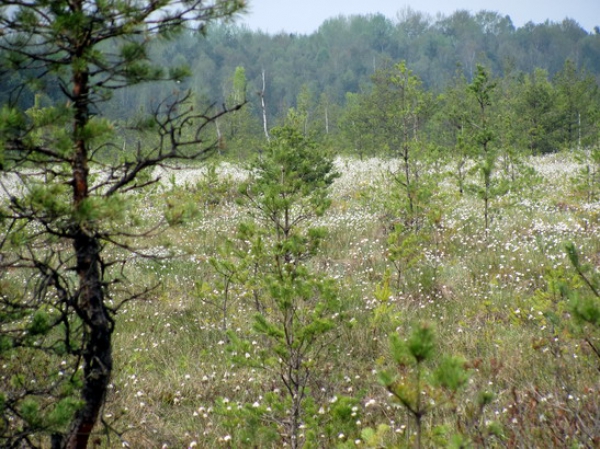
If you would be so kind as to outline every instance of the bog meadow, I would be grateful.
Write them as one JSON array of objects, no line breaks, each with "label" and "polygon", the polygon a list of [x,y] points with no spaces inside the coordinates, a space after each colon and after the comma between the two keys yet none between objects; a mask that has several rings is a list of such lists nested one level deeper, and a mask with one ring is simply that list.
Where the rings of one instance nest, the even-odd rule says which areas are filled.
[{"label": "bog meadow", "polygon": [[[0,7],[0,82],[4,87],[0,120],[0,446],[10,448],[453,448],[591,448],[600,446],[600,240],[600,94],[594,56],[600,47],[600,33],[588,33],[571,20],[514,28],[509,17],[483,11],[433,19],[408,9],[394,22],[378,16],[331,19],[312,36],[264,35],[223,23],[243,10],[245,1],[104,2],[16,1],[13,8]],[[249,61],[254,50],[263,67]],[[305,57],[302,71],[291,63]]]}]

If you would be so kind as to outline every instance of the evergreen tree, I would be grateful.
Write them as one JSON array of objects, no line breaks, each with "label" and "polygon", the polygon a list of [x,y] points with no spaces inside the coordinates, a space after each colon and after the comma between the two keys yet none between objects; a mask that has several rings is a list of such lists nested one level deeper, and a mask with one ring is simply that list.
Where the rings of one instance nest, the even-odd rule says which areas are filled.
[{"label": "evergreen tree", "polygon": [[473,129],[473,143],[477,156],[477,172],[480,177],[480,184],[470,186],[484,203],[484,223],[486,236],[488,232],[491,220],[491,203],[494,197],[500,193],[495,175],[498,156],[497,148],[493,144],[497,138],[496,125],[492,120],[491,110],[494,99],[493,95],[497,85],[496,81],[492,80],[488,70],[483,66],[477,65],[477,73],[472,82],[467,87],[467,92],[475,102],[477,110],[475,114],[471,119],[470,125]]},{"label": "evergreen tree", "polygon": [[420,79],[412,73],[403,61],[390,69],[379,71],[373,76],[374,88],[371,98],[371,112],[374,117],[377,134],[381,142],[391,155],[400,159],[400,168],[392,174],[397,192],[393,215],[399,216],[406,229],[419,229],[423,224],[426,206],[431,195],[425,185],[422,174],[427,145],[422,135],[425,124],[430,118],[433,108],[432,95],[423,90]]},{"label": "evergreen tree", "polygon": [[455,171],[452,173],[456,180],[460,195],[464,194],[465,186],[468,173],[468,163],[474,155],[474,151],[471,144],[473,137],[473,128],[470,121],[475,112],[475,106],[465,94],[467,90],[467,81],[463,74],[457,73],[453,84],[444,91],[444,107],[442,113],[446,124],[449,143],[444,142],[444,144],[453,146],[454,152],[454,157]]},{"label": "evergreen tree", "polygon": [[[241,188],[252,219],[242,224],[237,232],[241,244],[250,243],[250,249],[240,256],[238,267],[248,266],[251,258],[259,258],[262,262],[250,284],[260,287],[259,312],[255,317],[254,338],[263,338],[264,344],[257,364],[274,373],[274,382],[281,382],[282,395],[266,394],[271,407],[254,409],[252,415],[258,419],[259,429],[253,427],[250,433],[263,433],[277,423],[281,438],[289,447],[300,448],[305,444],[311,421],[318,419],[306,412],[307,405],[316,401],[310,392],[309,385],[327,351],[341,308],[332,280],[318,273],[311,267],[310,260],[315,255],[324,236],[324,230],[311,225],[312,221],[326,211],[330,204],[328,189],[337,176],[331,160],[317,150],[312,142],[290,125],[273,129],[272,138],[261,157],[252,167],[253,178]],[[238,354],[245,346],[238,336],[230,335]]]},{"label": "evergreen tree", "polygon": [[[175,36],[188,24],[201,27],[216,19],[229,18],[244,5],[242,1],[168,1],[16,0],[0,7],[2,69],[10,71],[35,70],[39,77],[21,80],[16,93],[27,86],[41,97],[48,91],[60,92],[62,99],[49,106],[40,101],[24,112],[15,101],[5,104],[0,112],[0,152],[3,162],[3,179],[18,179],[18,188],[9,189],[3,180],[5,198],[1,204],[2,236],[0,243],[0,261],[3,273],[10,269],[14,274],[0,284],[0,356],[3,364],[0,439],[1,447],[45,447],[79,449],[87,447],[105,402],[113,368],[113,334],[118,307],[144,293],[122,293],[114,287],[123,279],[123,250],[131,252],[129,227],[139,221],[134,210],[128,210],[126,193],[154,182],[149,170],[170,160],[203,158],[215,145],[205,140],[205,131],[223,112],[193,111],[189,92],[175,90],[172,96],[154,107],[153,113],[132,127],[157,133],[151,145],[139,145],[137,153],[122,155],[115,125],[98,114],[100,104],[117,91],[152,80],[182,81],[188,72],[182,66],[167,71],[151,62],[149,50],[150,43]],[[106,152],[112,152],[120,163],[106,165]]]},{"label": "evergreen tree", "polygon": [[361,160],[366,156],[375,156],[380,150],[375,143],[375,125],[373,116],[370,112],[369,107],[369,99],[367,95],[361,94],[347,93],[346,98],[346,104],[341,116],[339,125],[341,134],[345,143],[349,148],[349,153],[358,155]]},{"label": "evergreen tree", "polygon": [[559,130],[557,112],[557,96],[554,88],[548,79],[547,71],[537,68],[532,74],[526,75],[521,86],[522,92],[516,105],[516,110],[524,126],[524,136],[529,150],[535,154],[557,151],[559,144]]},{"label": "evergreen tree", "polygon": [[598,85],[593,78],[578,69],[571,60],[566,60],[562,70],[555,75],[554,82],[557,95],[558,124],[560,128],[560,141],[567,149],[581,149],[591,143],[596,144],[596,128],[599,99]]}]

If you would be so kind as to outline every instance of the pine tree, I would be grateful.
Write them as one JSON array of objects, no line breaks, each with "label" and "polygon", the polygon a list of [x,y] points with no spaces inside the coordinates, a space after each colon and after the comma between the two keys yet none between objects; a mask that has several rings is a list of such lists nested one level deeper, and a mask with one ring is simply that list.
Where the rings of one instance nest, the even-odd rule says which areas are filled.
[{"label": "pine tree", "polygon": [[[151,81],[180,81],[189,73],[182,66],[167,71],[153,64],[148,53],[153,42],[173,37],[189,23],[204,29],[213,20],[231,18],[245,3],[238,0],[193,1],[75,0],[17,0],[0,7],[0,45],[2,70],[36,74],[16,87],[11,100],[0,110],[0,153],[2,157],[4,198],[1,205],[0,274],[0,355],[3,365],[0,438],[1,447],[47,447],[77,449],[87,447],[105,401],[113,369],[113,339],[116,314],[121,304],[140,296],[144,292],[119,294],[115,286],[124,279],[120,268],[127,257],[115,255],[130,250],[131,224],[137,222],[136,211],[128,210],[126,193],[155,182],[150,169],[171,160],[204,158],[211,152],[214,142],[205,140],[206,131],[223,112],[193,111],[190,93],[174,90],[173,96],[155,105],[154,111],[129,129],[155,132],[157,137],[127,154],[120,149],[124,143],[116,135],[127,132],[99,115],[99,105],[117,91]],[[26,87],[37,93],[38,101],[28,110],[18,109],[19,95]],[[49,92],[62,99],[51,104],[44,100]],[[18,181],[18,189],[9,189],[5,181],[11,178]]]},{"label": "pine tree", "polygon": [[498,83],[491,78],[488,69],[481,65],[477,65],[477,73],[472,82],[467,87],[467,92],[475,102],[477,110],[470,123],[474,131],[473,136],[473,144],[476,149],[477,159],[476,169],[480,179],[480,184],[474,184],[470,186],[482,201],[484,206],[484,224],[486,237],[489,231],[491,220],[491,204],[494,198],[500,194],[502,190],[494,176],[497,168],[498,151],[494,144],[497,138],[496,123],[492,120],[491,109],[494,104],[494,94]]},{"label": "pine tree", "polygon": [[[271,139],[263,154],[252,167],[253,178],[240,187],[251,218],[237,230],[240,243],[249,242],[250,247],[236,264],[240,268],[252,263],[250,259],[259,258],[262,262],[250,281],[253,288],[259,288],[258,296],[260,303],[254,324],[255,338],[263,338],[264,349],[260,354],[261,367],[273,373],[274,382],[281,383],[281,395],[266,395],[273,410],[281,410],[281,413],[259,409],[253,410],[253,417],[258,419],[261,432],[277,423],[282,440],[291,448],[300,448],[306,443],[308,422],[317,419],[306,412],[307,404],[315,399],[310,394],[309,383],[327,353],[337,322],[333,317],[340,317],[341,305],[332,280],[316,272],[310,263],[324,237],[324,229],[311,225],[312,221],[325,212],[329,206],[328,189],[337,176],[332,161],[316,148],[315,144],[292,125],[272,129]],[[238,353],[243,353],[243,342],[235,335],[229,335]],[[258,431],[255,423],[251,433]]]}]

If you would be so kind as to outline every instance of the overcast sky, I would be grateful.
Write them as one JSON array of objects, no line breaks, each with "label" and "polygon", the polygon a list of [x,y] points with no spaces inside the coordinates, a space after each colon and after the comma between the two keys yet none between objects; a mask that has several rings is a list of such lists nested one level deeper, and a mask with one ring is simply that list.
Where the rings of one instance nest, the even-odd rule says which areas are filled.
[{"label": "overcast sky", "polygon": [[399,11],[407,7],[430,14],[435,18],[436,13],[440,12],[446,16],[460,9],[476,12],[484,9],[510,16],[515,26],[519,27],[530,21],[537,23],[543,23],[548,19],[554,22],[560,22],[567,17],[576,20],[586,31],[592,31],[595,25],[600,25],[600,0],[248,0],[249,12],[236,22],[246,24],[253,30],[260,30],[270,33],[284,32],[307,34],[316,30],[326,19],[343,15],[381,13],[394,21]]}]

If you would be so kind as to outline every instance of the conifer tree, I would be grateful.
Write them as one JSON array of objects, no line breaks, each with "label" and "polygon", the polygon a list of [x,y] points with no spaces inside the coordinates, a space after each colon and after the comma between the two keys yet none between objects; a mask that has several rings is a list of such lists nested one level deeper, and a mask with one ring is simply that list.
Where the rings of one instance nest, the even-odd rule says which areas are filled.
[{"label": "conifer tree", "polygon": [[559,118],[557,112],[557,96],[554,88],[548,79],[548,74],[545,70],[537,68],[532,74],[525,76],[521,86],[521,92],[516,107],[516,111],[524,128],[524,138],[530,151],[534,154],[552,152],[557,150],[559,146],[560,132]]},{"label": "conifer tree", "polygon": [[494,144],[497,137],[495,124],[492,119],[491,113],[494,97],[494,92],[498,83],[492,79],[488,70],[483,65],[477,65],[477,73],[472,82],[467,87],[467,92],[475,102],[477,110],[470,123],[474,131],[473,136],[473,143],[477,157],[476,171],[480,177],[480,184],[470,186],[482,201],[484,206],[484,215],[485,233],[488,234],[491,221],[491,201],[501,193],[503,189],[494,177],[498,156],[498,151]]},{"label": "conifer tree", "polygon": [[391,174],[398,193],[392,214],[402,222],[405,228],[418,229],[422,226],[426,208],[430,195],[423,179],[422,167],[427,147],[422,136],[423,130],[433,110],[433,100],[432,95],[424,91],[420,79],[407,67],[404,61],[389,69],[378,71],[373,76],[374,89],[371,98],[371,112],[374,117],[377,134],[382,144],[393,157],[399,158],[399,169]]},{"label": "conifer tree", "polygon": [[[0,154],[2,162],[2,186],[0,256],[0,356],[3,369],[0,402],[0,447],[43,447],[80,449],[88,447],[106,398],[113,369],[113,338],[116,314],[122,304],[145,293],[128,291],[121,268],[130,251],[131,225],[137,223],[136,211],[127,209],[127,193],[155,182],[150,170],[171,160],[201,158],[209,154],[215,144],[205,138],[215,119],[226,112],[195,111],[190,104],[191,93],[174,90],[172,97],[156,104],[154,110],[129,130],[156,132],[151,144],[138,146],[137,151],[122,152],[121,129],[99,115],[99,105],[117,91],[149,81],[181,81],[188,72],[182,66],[167,71],[152,63],[148,54],[153,41],[170,38],[190,24],[202,29],[213,20],[230,18],[244,6],[242,0],[150,0],[17,0],[0,5],[1,70],[36,74],[15,87],[10,100],[0,109]],[[27,88],[35,92],[39,101],[27,110],[19,109],[19,94]],[[46,101],[48,91],[63,98],[51,104]],[[120,163],[108,163],[107,153],[112,155]],[[17,187],[8,186],[11,178]]]},{"label": "conifer tree", "polygon": [[[250,245],[246,258],[260,258],[262,263],[252,282],[252,286],[260,285],[260,306],[254,322],[255,338],[264,338],[264,348],[259,355],[260,366],[274,373],[274,382],[281,383],[282,395],[266,395],[267,401],[274,401],[269,410],[258,408],[253,410],[263,430],[277,424],[282,440],[291,448],[301,448],[307,440],[307,421],[317,419],[306,414],[307,402],[312,402],[309,383],[328,349],[337,320],[331,317],[340,317],[341,305],[332,280],[316,272],[309,262],[317,251],[324,236],[324,229],[311,225],[312,221],[327,210],[331,202],[328,196],[328,189],[337,176],[331,159],[318,150],[313,142],[291,125],[272,129],[271,139],[263,154],[252,167],[252,178],[240,188],[252,219],[240,225],[237,238]],[[243,353],[244,342],[235,335],[230,335],[237,352]],[[249,261],[241,259],[237,266],[247,265]],[[285,410],[280,415],[273,410]],[[255,425],[251,433],[258,431]]]},{"label": "conifer tree", "polygon": [[558,119],[557,123],[559,127],[562,143],[567,149],[580,149],[591,144],[596,144],[597,115],[599,92],[598,84],[594,78],[584,71],[578,69],[573,61],[567,59],[561,71],[557,73],[553,80],[556,93],[556,102]]},{"label": "conifer tree", "polygon": [[474,110],[475,106],[465,94],[467,90],[467,81],[463,74],[457,73],[452,85],[446,89],[444,94],[445,106],[443,112],[443,116],[449,131],[449,140],[453,147],[455,169],[452,176],[456,179],[460,195],[464,194],[466,181],[468,174],[468,162],[473,156],[474,149],[471,144],[473,131],[473,127],[470,124],[470,119],[474,114]]}]

